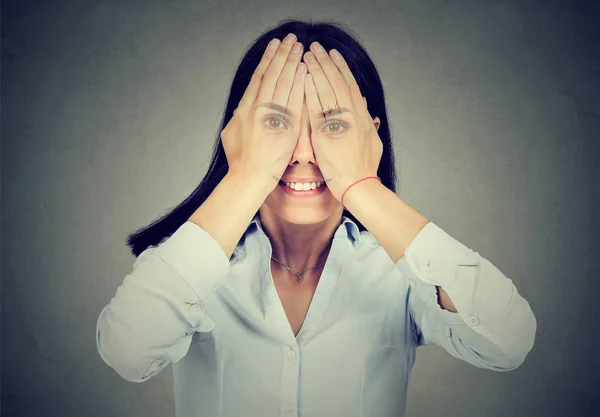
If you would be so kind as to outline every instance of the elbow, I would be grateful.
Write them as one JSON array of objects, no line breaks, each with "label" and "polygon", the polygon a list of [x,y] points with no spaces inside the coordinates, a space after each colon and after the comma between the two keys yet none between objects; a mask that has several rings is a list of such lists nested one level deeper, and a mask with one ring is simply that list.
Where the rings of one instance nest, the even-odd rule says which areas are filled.
[{"label": "elbow", "polygon": [[497,333],[486,336],[472,332],[461,334],[450,332],[451,348],[450,352],[455,352],[454,355],[480,368],[501,372],[511,371],[522,365],[533,347],[536,331],[536,318],[532,315],[524,315],[517,326],[510,326]]},{"label": "elbow", "polygon": [[512,357],[504,356],[484,357],[475,352],[474,351],[474,355],[478,358],[479,363],[479,367],[497,372],[506,372],[514,370],[521,366],[524,362],[528,352],[522,353]]},{"label": "elbow", "polygon": [[137,370],[133,369],[133,367],[127,365],[127,361],[117,355],[105,351],[99,346],[98,352],[102,361],[112,368],[118,375],[126,381],[131,382],[143,382],[147,379],[142,378]]},{"label": "elbow", "polygon": [[99,354],[102,360],[110,367],[123,379],[129,382],[136,382],[138,383],[143,382],[147,379],[142,377],[139,371],[130,365],[128,360],[121,355],[115,355],[114,351],[110,352],[103,349],[100,345],[98,349]]},{"label": "elbow", "polygon": [[147,358],[133,343],[124,341],[118,338],[116,334],[105,327],[106,323],[103,319],[103,314],[101,314],[98,320],[96,328],[96,345],[100,358],[123,379],[129,382],[139,383],[144,382],[159,372],[168,365],[168,361],[165,357],[153,358]]},{"label": "elbow", "polygon": [[518,319],[513,320],[514,324],[512,327],[511,335],[507,339],[508,343],[502,347],[506,356],[509,356],[515,358],[522,358],[521,363],[533,348],[537,331],[537,321],[529,305],[525,302],[523,306],[524,313],[518,316]]},{"label": "elbow", "polygon": [[453,342],[454,349],[449,351],[455,356],[479,368],[500,372],[504,372],[516,369],[523,364],[526,357],[529,352],[523,351],[508,352],[496,344],[484,338],[479,338],[466,343],[458,336]]},{"label": "elbow", "polygon": [[141,383],[146,381],[158,373],[167,366],[169,362],[167,358],[163,357],[153,358],[146,358],[137,351],[131,348],[127,349],[111,340],[103,341],[100,333],[97,334],[97,349],[101,359],[119,375],[123,379],[128,382]]},{"label": "elbow", "polygon": [[140,373],[132,364],[133,363],[132,356],[122,349],[115,347],[115,345],[108,340],[105,340],[104,333],[97,329],[96,334],[96,340],[97,350],[102,361],[115,371],[120,377],[129,382],[143,382],[145,380]]},{"label": "elbow", "polygon": [[537,328],[537,323],[534,315],[530,310],[530,314],[524,315],[518,326],[511,327],[513,330],[501,342],[496,344],[496,349],[491,349],[487,351],[488,355],[483,356],[472,350],[473,353],[485,368],[500,372],[509,371],[516,369],[522,365],[529,353],[533,349]]}]

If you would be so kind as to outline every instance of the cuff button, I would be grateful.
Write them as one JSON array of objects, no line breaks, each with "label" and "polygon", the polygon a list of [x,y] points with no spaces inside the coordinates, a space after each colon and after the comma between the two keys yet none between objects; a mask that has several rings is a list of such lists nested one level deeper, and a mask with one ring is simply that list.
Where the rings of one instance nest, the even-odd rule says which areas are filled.
[{"label": "cuff button", "polygon": [[423,267],[422,265],[419,269],[420,274],[424,276],[425,275],[427,275],[430,271],[430,270],[429,266],[425,265]]},{"label": "cuff button", "polygon": [[473,326],[477,325],[479,322],[478,316],[474,315],[472,316],[471,316],[469,320],[469,324]]}]

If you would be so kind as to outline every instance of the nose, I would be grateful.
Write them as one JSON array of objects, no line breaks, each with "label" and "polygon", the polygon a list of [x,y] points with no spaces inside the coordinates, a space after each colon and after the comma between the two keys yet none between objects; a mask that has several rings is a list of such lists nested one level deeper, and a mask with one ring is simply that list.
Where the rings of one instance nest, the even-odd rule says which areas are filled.
[{"label": "nose", "polygon": [[314,151],[312,145],[312,137],[311,139],[312,130],[310,124],[310,120],[308,116],[308,109],[305,101],[304,100],[300,120],[300,129],[298,135],[298,139],[296,147],[293,153],[289,164],[290,166],[297,165],[307,165],[311,164],[316,165],[316,159],[314,155]]}]

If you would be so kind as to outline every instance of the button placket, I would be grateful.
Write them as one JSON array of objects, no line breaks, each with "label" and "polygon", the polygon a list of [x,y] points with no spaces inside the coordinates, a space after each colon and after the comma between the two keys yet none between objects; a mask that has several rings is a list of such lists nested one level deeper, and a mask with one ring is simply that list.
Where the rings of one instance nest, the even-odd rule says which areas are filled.
[{"label": "button placket", "polygon": [[295,410],[297,406],[298,398],[299,372],[299,362],[298,358],[300,353],[297,346],[289,345],[282,345],[282,359],[283,359],[281,380],[282,382],[280,400],[279,404],[282,417],[295,416],[297,412]]}]

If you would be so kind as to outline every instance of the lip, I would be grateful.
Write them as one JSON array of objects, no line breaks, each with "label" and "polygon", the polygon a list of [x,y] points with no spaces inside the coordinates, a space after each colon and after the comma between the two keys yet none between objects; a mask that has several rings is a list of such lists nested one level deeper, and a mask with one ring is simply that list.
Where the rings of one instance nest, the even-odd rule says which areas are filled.
[{"label": "lip", "polygon": [[315,177],[304,177],[302,178],[281,178],[281,181],[286,182],[300,183],[319,182],[324,182],[324,179]]},{"label": "lip", "polygon": [[327,186],[328,185],[324,184],[320,187],[313,190],[299,191],[293,190],[280,181],[278,186],[282,188],[284,192],[291,196],[299,198],[306,198],[315,196],[319,195],[323,193],[327,190]]}]

